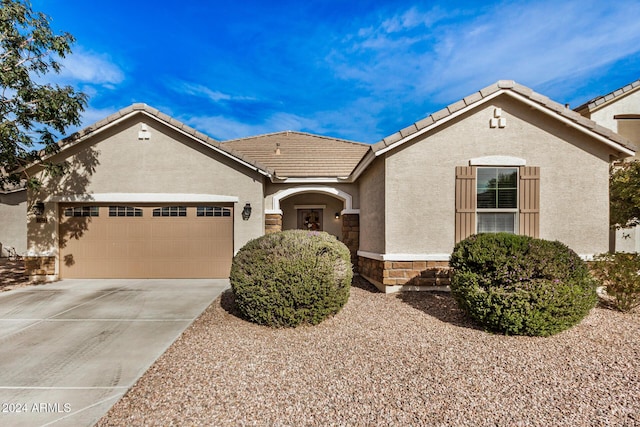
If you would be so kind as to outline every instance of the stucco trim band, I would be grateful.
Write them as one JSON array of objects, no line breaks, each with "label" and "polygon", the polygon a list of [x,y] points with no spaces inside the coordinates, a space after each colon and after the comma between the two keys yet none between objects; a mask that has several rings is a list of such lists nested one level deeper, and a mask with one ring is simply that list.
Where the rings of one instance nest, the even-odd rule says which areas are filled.
[{"label": "stucco trim band", "polygon": [[363,257],[381,261],[450,261],[450,254],[383,254],[364,251],[358,251],[356,255]]},{"label": "stucco trim band", "polygon": [[469,159],[469,165],[472,166],[526,166],[526,160],[520,158],[509,156],[503,156],[499,155],[497,156],[488,156],[476,158]]},{"label": "stucco trim band", "polygon": [[273,209],[267,211],[270,213],[281,213],[280,205],[280,201],[295,194],[314,193],[319,193],[328,194],[342,200],[344,203],[344,211],[349,211],[350,213],[353,209],[352,198],[350,194],[336,188],[325,186],[305,186],[301,187],[295,187],[279,191],[273,195]]},{"label": "stucco trim band", "polygon": [[163,193],[96,193],[94,194],[75,194],[60,196],[55,196],[47,197],[43,202],[74,203],[80,202],[103,203],[110,203],[114,202],[127,203],[172,203],[176,202],[201,203],[235,203],[239,202],[239,198],[234,196],[203,194]]}]

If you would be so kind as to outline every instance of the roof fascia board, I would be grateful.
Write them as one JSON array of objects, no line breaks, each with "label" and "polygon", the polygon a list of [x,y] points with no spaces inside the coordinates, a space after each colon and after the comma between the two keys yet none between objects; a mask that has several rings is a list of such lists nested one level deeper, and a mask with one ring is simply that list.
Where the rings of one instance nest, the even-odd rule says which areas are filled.
[{"label": "roof fascia board", "polygon": [[634,156],[635,152],[589,129],[584,127],[565,117],[552,110],[541,105],[519,94],[512,92],[507,92],[507,94],[536,109],[551,117],[552,117],[577,130],[603,143],[617,151],[627,154],[629,156]]},{"label": "roof fascia board", "polygon": [[[270,173],[258,167],[236,157],[227,152],[216,147],[203,141],[202,140],[172,124],[162,120],[162,123],[176,131],[188,137],[202,145],[208,148],[213,150],[222,155],[241,164],[250,169],[254,169],[261,174],[267,177],[271,177]],[[157,117],[154,116],[143,110],[142,113],[148,117],[153,119],[159,121]]]},{"label": "roof fascia board", "polygon": [[[584,104],[580,106],[576,107],[575,111],[578,112],[586,111],[591,114],[624,98],[640,89],[640,84],[624,92],[624,90],[628,85],[615,91],[597,98]],[[605,99],[602,103],[595,105],[599,99]],[[622,91],[622,93],[616,94],[618,91]],[[608,96],[612,96],[610,99],[606,99]],[[632,85],[637,83],[638,82],[633,82]]]},{"label": "roof fascia board", "polygon": [[477,102],[469,105],[434,123],[418,131],[399,140],[387,147],[380,150],[375,153],[376,157],[385,153],[459,116],[465,113],[471,109],[483,104],[503,94],[508,95],[551,117],[552,117],[577,130],[603,143],[617,151],[631,156],[635,155],[635,152],[591,130],[586,128],[563,116],[545,106],[539,104],[509,89],[501,89]]},{"label": "roof fascia board", "polygon": [[377,156],[370,147],[369,149],[363,157],[350,176],[350,182],[355,182],[375,159]]},{"label": "roof fascia board", "polygon": [[380,150],[374,153],[376,157],[377,157],[409,141],[420,136],[429,131],[442,125],[442,124],[452,120],[474,108],[495,98],[504,93],[508,93],[507,89],[502,89],[491,94],[477,102],[469,105],[425,127],[416,132],[411,134]]},{"label": "roof fascia board", "polygon": [[[237,162],[250,169],[252,169],[267,177],[271,177],[270,173],[262,169],[236,157],[225,151],[203,141],[192,134],[189,133],[170,123],[160,119],[144,110],[134,110],[107,124],[77,139],[70,144],[61,146],[62,151],[76,145],[117,125],[137,114],[141,114],[149,118],[161,123],[170,128],[186,136],[209,149],[212,149],[216,152],[232,160]],[[60,153],[58,151],[42,159],[46,160]],[[24,168],[25,170],[35,165],[35,163]]]},{"label": "roof fascia board", "polygon": [[27,189],[26,187],[21,187],[23,188],[19,188],[10,190],[0,190],[0,194],[5,194],[3,195],[9,194],[16,193],[24,191],[28,190]]}]

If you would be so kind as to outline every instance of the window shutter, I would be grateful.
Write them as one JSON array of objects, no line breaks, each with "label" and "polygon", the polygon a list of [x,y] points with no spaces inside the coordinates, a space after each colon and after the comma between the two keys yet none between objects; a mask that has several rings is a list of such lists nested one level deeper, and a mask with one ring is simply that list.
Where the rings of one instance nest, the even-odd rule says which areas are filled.
[{"label": "window shutter", "polygon": [[521,166],[519,169],[520,180],[519,193],[519,234],[537,238],[539,237],[540,197],[540,167]]},{"label": "window shutter", "polygon": [[456,167],[455,204],[455,242],[457,243],[462,240],[475,233],[476,225],[476,190],[475,167],[471,166],[462,166]]}]

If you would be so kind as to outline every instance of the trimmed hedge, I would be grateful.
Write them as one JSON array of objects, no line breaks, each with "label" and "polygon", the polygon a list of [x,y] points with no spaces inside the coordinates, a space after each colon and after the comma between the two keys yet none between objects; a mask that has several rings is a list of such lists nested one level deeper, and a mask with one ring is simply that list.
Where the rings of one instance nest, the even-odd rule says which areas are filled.
[{"label": "trimmed hedge", "polygon": [[303,324],[316,325],[329,316],[336,314],[348,300],[351,282],[353,276],[349,249],[329,233],[298,230],[288,230],[266,235],[248,242],[234,257],[231,270],[230,280],[238,309],[247,320],[260,324],[276,327],[293,327]]},{"label": "trimmed hedge", "polygon": [[451,286],[451,291],[459,306],[479,324],[490,330],[510,335],[548,336],[570,328],[584,318],[597,302],[596,283],[590,274],[586,264],[577,254],[562,243],[505,233],[472,235],[456,245],[452,254],[450,264],[454,270]]}]

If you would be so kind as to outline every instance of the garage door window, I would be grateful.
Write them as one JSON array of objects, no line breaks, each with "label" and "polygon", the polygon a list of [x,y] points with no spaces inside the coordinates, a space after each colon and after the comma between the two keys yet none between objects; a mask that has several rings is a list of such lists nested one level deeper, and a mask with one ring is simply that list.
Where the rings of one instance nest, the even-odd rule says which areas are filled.
[{"label": "garage door window", "polygon": [[82,206],[80,207],[75,207],[65,208],[64,213],[65,217],[95,217],[99,216],[99,206]]},{"label": "garage door window", "polygon": [[231,217],[231,209],[227,208],[220,207],[204,206],[198,206],[197,208],[196,215],[199,217]]},{"label": "garage door window", "polygon": [[157,208],[153,210],[153,216],[156,217],[187,217],[187,208],[184,206],[169,206],[167,207]]},{"label": "garage door window", "polygon": [[143,213],[142,209],[128,206],[109,206],[109,217],[142,217]]}]

